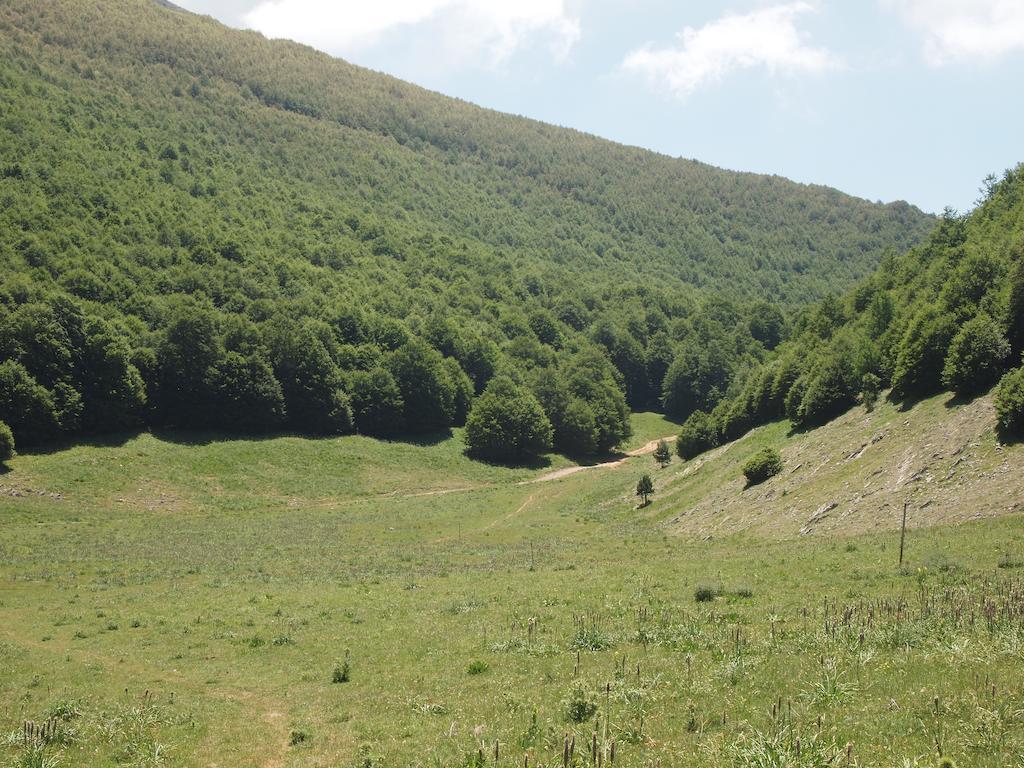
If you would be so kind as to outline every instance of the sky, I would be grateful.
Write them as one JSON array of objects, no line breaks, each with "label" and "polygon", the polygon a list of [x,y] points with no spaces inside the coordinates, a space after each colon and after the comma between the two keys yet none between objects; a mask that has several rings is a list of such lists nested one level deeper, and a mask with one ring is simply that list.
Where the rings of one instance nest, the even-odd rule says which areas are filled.
[{"label": "sky", "polygon": [[975,206],[984,179],[1024,160],[1024,0],[737,0],[723,3],[706,0],[232,0],[174,0],[187,9],[212,16],[229,25],[302,42],[355,63],[479,105],[585,131],[613,140],[730,169],[782,175],[800,182],[825,184],[871,200],[906,200],[932,213],[949,206],[963,212]]}]

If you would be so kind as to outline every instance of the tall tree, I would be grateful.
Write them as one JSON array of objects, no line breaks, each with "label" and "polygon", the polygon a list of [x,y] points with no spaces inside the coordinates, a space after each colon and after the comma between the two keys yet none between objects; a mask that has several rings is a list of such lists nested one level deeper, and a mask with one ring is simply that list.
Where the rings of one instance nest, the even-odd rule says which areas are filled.
[{"label": "tall tree", "polygon": [[482,458],[503,461],[512,461],[525,459],[539,455],[550,449],[552,445],[552,428],[542,408],[530,391],[507,378],[500,377],[493,380],[474,404],[466,423],[465,438],[469,453]]},{"label": "tall tree", "polygon": [[404,417],[407,428],[414,432],[436,432],[447,429],[452,426],[456,413],[456,386],[441,354],[422,341],[411,340],[390,355],[385,364],[398,385],[404,405]]},{"label": "tall tree", "polygon": [[641,506],[646,506],[650,503],[650,499],[653,494],[654,490],[653,482],[651,478],[648,474],[643,474],[636,487],[636,495],[640,497],[641,501]]},{"label": "tall tree", "polygon": [[668,445],[665,440],[661,440],[660,439],[652,456],[662,469],[671,462],[672,458],[671,452]]}]

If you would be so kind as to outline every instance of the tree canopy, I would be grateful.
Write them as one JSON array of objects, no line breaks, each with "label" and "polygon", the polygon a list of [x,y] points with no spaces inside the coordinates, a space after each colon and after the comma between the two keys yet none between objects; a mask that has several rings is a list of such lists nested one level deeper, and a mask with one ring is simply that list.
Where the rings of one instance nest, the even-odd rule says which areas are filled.
[{"label": "tree canopy", "polygon": [[501,461],[515,461],[535,457],[550,450],[552,446],[552,426],[537,400],[529,390],[516,384],[510,378],[500,377],[493,380],[474,403],[466,422],[465,439],[469,453],[482,458]]},{"label": "tree canopy", "polygon": [[[0,17],[0,264],[0,413],[21,445],[152,426],[257,433],[285,429],[307,434],[442,432],[465,421],[473,399],[501,374],[532,390],[552,425],[557,449],[582,454],[608,451],[628,435],[628,409],[657,407],[665,398],[676,414],[713,409],[734,383],[789,336],[789,316],[805,303],[866,276],[886,251],[919,242],[934,220],[903,202],[884,206],[774,177],[733,173],[474,107],[289,43],[229,29],[212,20],[144,0],[11,0]],[[959,310],[977,299],[970,288],[948,299]],[[972,286],[986,275],[982,264],[963,279]]]},{"label": "tree canopy", "polygon": [[[759,360],[731,374],[727,393],[712,410],[694,410],[682,427],[676,446],[684,459],[739,436],[752,427],[787,416],[797,428],[815,427],[862,401],[870,409],[883,389],[890,386],[892,399],[909,402],[948,389],[967,398],[984,392],[1005,375],[996,397],[1000,431],[1013,434],[1019,423],[1019,369],[1007,370],[1020,363],[1024,297],[1024,168],[1019,165],[988,186],[986,199],[967,216],[948,210],[927,241],[903,254],[889,254],[873,274],[843,297],[829,297],[797,313],[788,338]],[[699,371],[700,349],[696,348],[666,376],[666,391],[677,380],[683,393]]]}]

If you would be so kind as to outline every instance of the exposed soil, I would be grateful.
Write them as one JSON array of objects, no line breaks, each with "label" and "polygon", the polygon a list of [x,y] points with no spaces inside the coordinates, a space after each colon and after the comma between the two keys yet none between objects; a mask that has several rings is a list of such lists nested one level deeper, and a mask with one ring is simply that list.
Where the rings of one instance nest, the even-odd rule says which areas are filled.
[{"label": "exposed soil", "polygon": [[924,401],[904,410],[886,402],[872,414],[858,407],[821,428],[791,436],[778,443],[786,466],[781,474],[757,486],[745,488],[739,466],[751,448],[738,441],[687,464],[696,466],[689,472],[676,472],[659,495],[659,507],[672,509],[667,525],[684,536],[705,539],[748,530],[775,537],[824,536],[898,528],[904,501],[909,503],[908,527],[955,523],[1024,510],[1024,446],[1000,446],[994,434],[994,409],[990,396],[964,404],[953,402],[948,394]]}]

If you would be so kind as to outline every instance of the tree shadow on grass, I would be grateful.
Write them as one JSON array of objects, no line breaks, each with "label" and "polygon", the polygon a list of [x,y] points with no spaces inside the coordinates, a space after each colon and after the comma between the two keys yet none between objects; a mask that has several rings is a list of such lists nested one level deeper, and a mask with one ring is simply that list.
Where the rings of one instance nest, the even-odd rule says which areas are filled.
[{"label": "tree shadow on grass", "polygon": [[313,442],[334,440],[345,437],[364,437],[375,441],[423,447],[434,446],[444,442],[452,437],[452,431],[424,434],[406,434],[382,436],[376,435],[365,435],[353,432],[338,434],[317,434],[288,430],[255,433],[191,430],[162,428],[151,430],[152,435],[161,441],[188,446],[203,446],[220,442],[261,442],[284,438],[294,438]]},{"label": "tree shadow on grass", "polygon": [[[548,469],[552,464],[550,456],[530,457],[502,461],[491,458],[477,456],[466,450],[465,455],[470,459],[497,467],[523,469]],[[629,453],[618,450],[598,454],[580,454],[566,453],[550,455],[560,455],[580,467],[590,467],[623,461],[631,457]]]},{"label": "tree shadow on grass", "polygon": [[[895,406],[900,413],[906,413],[925,400],[935,397],[943,392],[941,388],[933,391],[895,396],[890,393],[886,399]],[[947,407],[954,407],[952,403],[947,402]],[[961,401],[954,405],[959,405],[966,401]],[[951,400],[956,399],[956,396],[952,396]]]},{"label": "tree shadow on grass", "polygon": [[453,437],[453,432],[449,429],[443,431],[427,433],[400,434],[383,437],[379,437],[371,435],[365,435],[368,437],[389,442],[409,445],[421,447],[428,447],[437,445],[446,441]]},{"label": "tree shadow on grass", "polygon": [[1016,432],[1004,430],[997,425],[995,429],[996,436],[1000,444],[1007,447],[1018,445],[1024,443],[1024,432]]},{"label": "tree shadow on grass", "polygon": [[402,444],[423,447],[435,446],[452,438],[453,434],[451,430],[418,434],[372,435],[350,432],[339,434],[319,434],[290,430],[284,430],[268,432],[231,432],[211,430],[194,430],[171,428],[156,428],[150,431],[157,439],[179,445],[200,446],[218,442],[244,441],[249,442],[260,442],[284,438],[295,438],[310,441],[325,441],[357,436],[388,443]]},{"label": "tree shadow on grass", "polygon": [[948,395],[943,404],[946,409],[955,409],[969,404],[975,400],[988,394],[998,386],[998,381],[974,393],[957,393],[939,389],[933,391],[896,397],[890,394],[887,399],[896,406],[899,413],[906,413],[922,402],[944,393]]},{"label": "tree shadow on grass", "polygon": [[336,439],[342,435],[318,435],[285,430],[268,432],[234,432],[215,430],[196,430],[172,428],[155,428],[149,431],[154,437],[162,442],[183,446],[194,447],[207,446],[216,443],[246,442],[253,443],[264,442],[284,438],[294,438],[313,441]]},{"label": "tree shadow on grass", "polygon": [[95,435],[66,437],[55,441],[22,447],[17,445],[17,450],[20,455],[33,456],[52,455],[78,446],[102,448],[112,448],[121,447],[146,431],[145,430],[136,430],[108,433]]},{"label": "tree shadow on grass", "polygon": [[628,453],[616,450],[601,454],[582,455],[567,453],[562,455],[577,465],[587,467],[616,462],[624,460],[630,457]]},{"label": "tree shadow on grass", "polygon": [[991,386],[987,386],[976,392],[965,394],[950,393],[950,397],[946,400],[944,404],[946,408],[950,409],[966,405],[979,398],[994,392],[999,386],[998,378]]},{"label": "tree shadow on grass", "polygon": [[[146,433],[150,434],[159,441],[175,445],[193,447],[207,446],[216,443],[243,442],[261,442],[284,438],[297,438],[311,441],[330,440],[356,434],[332,435],[313,434],[287,430],[263,432],[251,432],[194,429],[171,427],[151,427],[153,428],[101,434],[72,436],[49,442],[17,448],[20,455],[52,455],[75,447],[118,448]],[[421,434],[408,434],[384,436],[363,435],[368,438],[385,442],[425,447],[435,446],[453,437],[451,429],[440,432]]]},{"label": "tree shadow on grass", "polygon": [[906,413],[913,409],[918,404],[928,397],[922,395],[908,396],[910,395],[900,398],[888,398],[896,409],[898,413]]},{"label": "tree shadow on grass", "polygon": [[981,395],[977,394],[965,394],[949,393],[950,395],[943,403],[944,408],[951,410],[968,404]]},{"label": "tree shadow on grass", "polygon": [[531,456],[502,460],[477,456],[466,450],[463,454],[472,460],[494,467],[508,469],[522,469],[539,470],[549,468],[552,464],[551,459],[547,456]]}]

